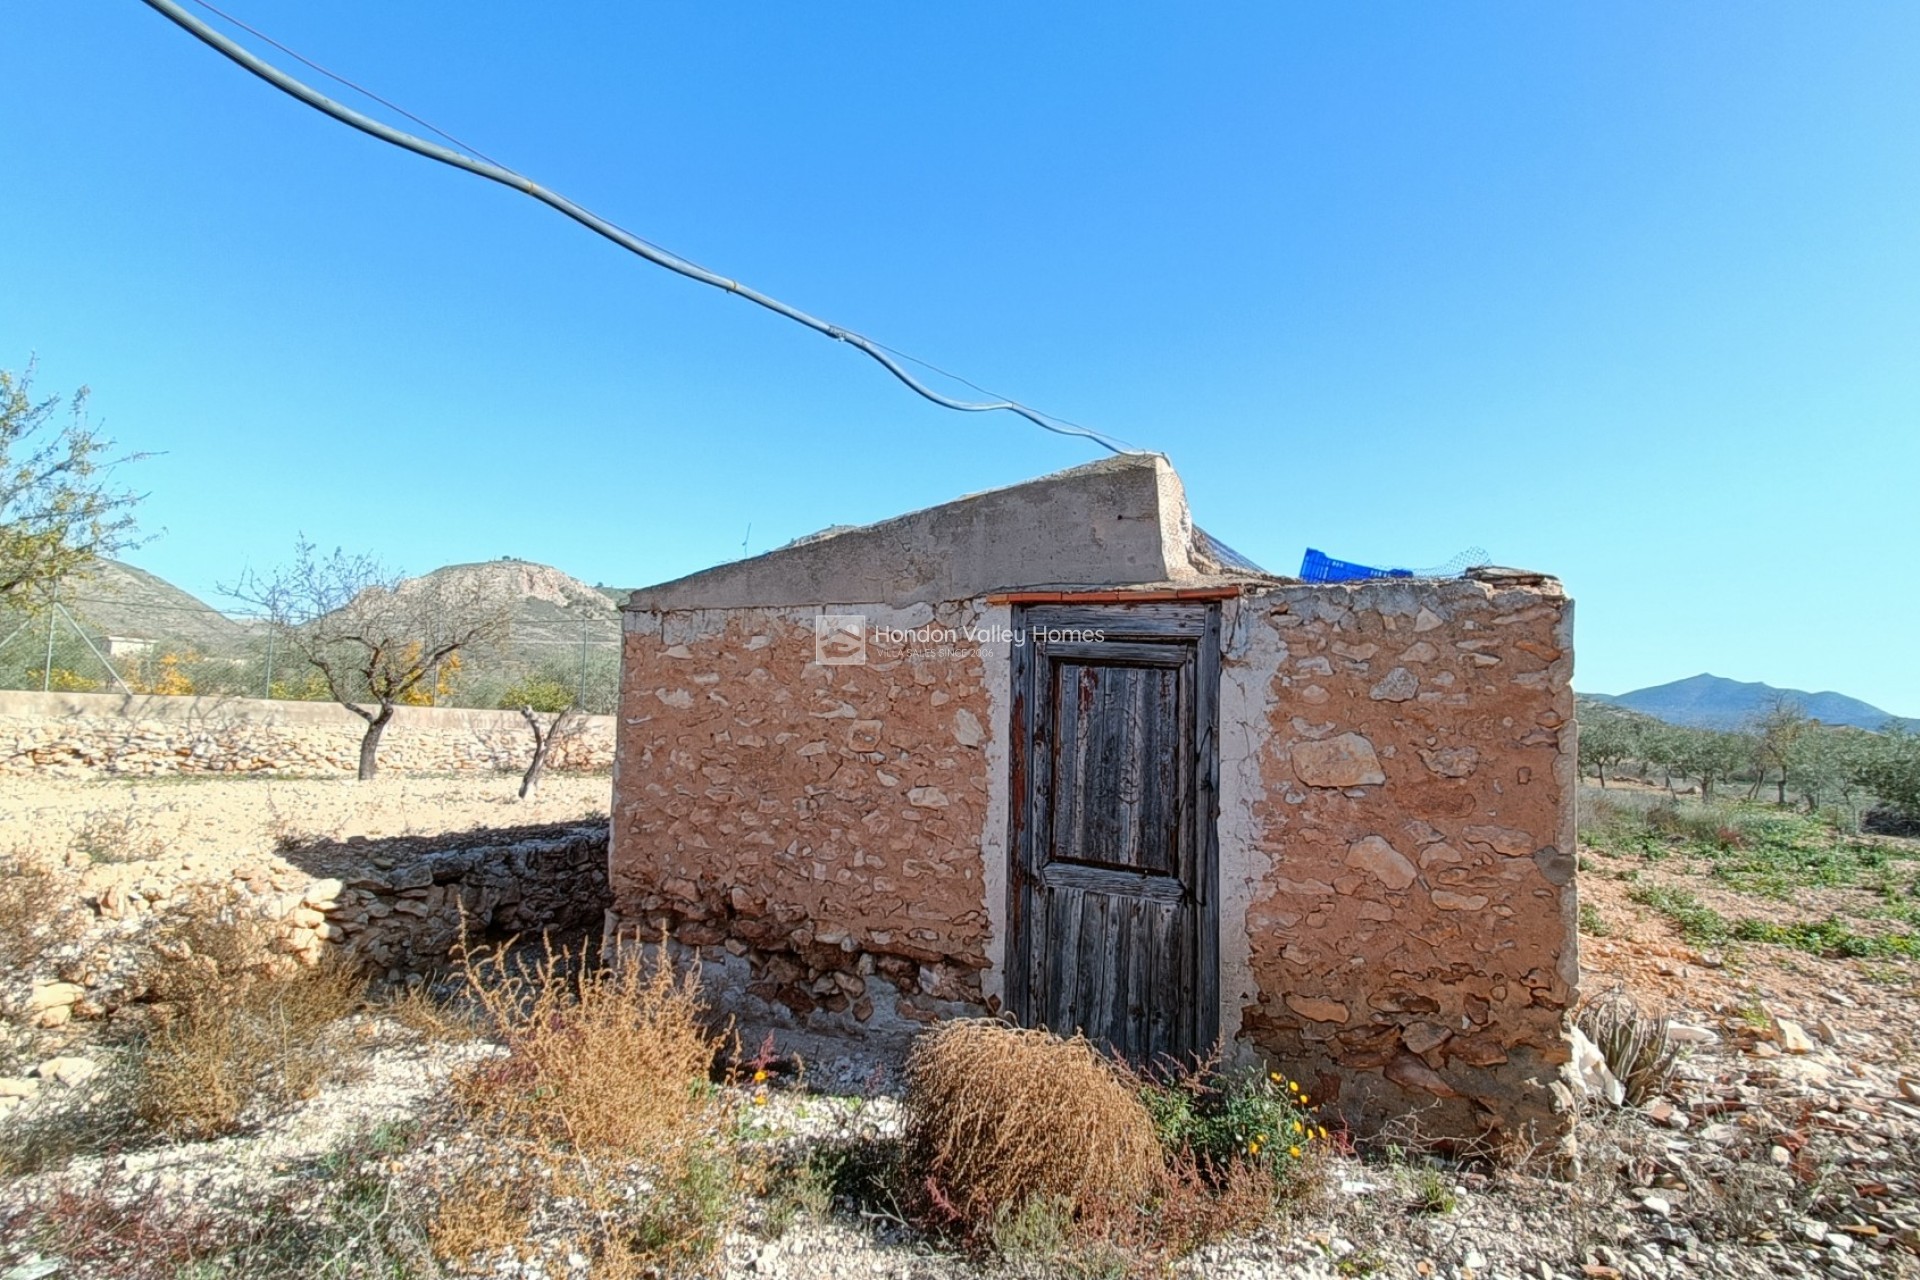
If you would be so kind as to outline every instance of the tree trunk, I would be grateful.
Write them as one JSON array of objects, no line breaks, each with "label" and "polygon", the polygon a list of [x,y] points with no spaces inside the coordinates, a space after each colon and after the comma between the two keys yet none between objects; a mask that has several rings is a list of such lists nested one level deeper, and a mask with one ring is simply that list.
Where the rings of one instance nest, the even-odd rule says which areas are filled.
[{"label": "tree trunk", "polygon": [[1781,776],[1777,784],[1777,800],[1778,806],[1783,808],[1787,806],[1786,796],[1787,782],[1786,771],[1783,766]]},{"label": "tree trunk", "polygon": [[360,747],[357,780],[362,781],[373,780],[377,771],[377,750],[384,731],[395,710],[391,704],[385,704],[377,715],[369,719]]},{"label": "tree trunk", "polygon": [[553,749],[566,740],[585,716],[576,703],[560,713],[543,729],[536,714],[530,706],[522,707],[522,714],[534,733],[535,746],[532,758],[519,790],[519,798],[526,801],[538,787]]}]

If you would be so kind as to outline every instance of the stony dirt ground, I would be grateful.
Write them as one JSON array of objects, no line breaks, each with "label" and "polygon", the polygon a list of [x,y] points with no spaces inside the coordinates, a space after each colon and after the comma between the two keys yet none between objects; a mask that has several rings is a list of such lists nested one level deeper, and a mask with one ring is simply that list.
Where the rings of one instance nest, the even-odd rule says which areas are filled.
[{"label": "stony dirt ground", "polygon": [[[1619,990],[1675,1022],[1688,1041],[1673,1085],[1643,1108],[1596,1106],[1581,1124],[1577,1162],[1527,1170],[1423,1149],[1414,1123],[1327,1158],[1310,1190],[1260,1233],[1211,1248],[1178,1268],[1189,1276],[1438,1276],[1459,1280],[1790,1275],[1920,1275],[1920,1069],[1912,1017],[1920,968],[1905,958],[1832,959],[1762,942],[1701,946],[1686,941],[1672,918],[1635,898],[1648,883],[1687,888],[1731,913],[1821,914],[1827,899],[1735,897],[1685,861],[1654,864],[1585,848],[1581,889],[1591,934],[1583,939],[1583,988],[1590,994]],[[113,867],[159,858],[219,867],[277,863],[281,846],[313,837],[420,835],[604,814],[609,784],[604,777],[555,777],[535,807],[513,801],[514,778],[389,778],[367,787],[322,781],[32,782],[0,793],[0,845],[58,852],[76,866]],[[102,1155],[0,1185],[0,1214],[61,1186],[116,1179],[134,1196],[299,1182],[383,1125],[431,1114],[442,1081],[479,1047],[427,1043],[377,1015],[360,1015],[359,1050],[320,1094],[233,1137]],[[727,1239],[722,1263],[728,1277],[952,1277],[1064,1274],[1046,1261],[974,1263],[936,1247],[882,1214],[803,1216],[780,1232],[742,1228]],[[803,1141],[857,1113],[880,1133],[899,1122],[884,1079],[852,1060],[814,1065],[815,1090],[774,1089],[763,1122],[776,1139]],[[89,1106],[84,1069],[58,1064],[102,1055],[78,1023],[45,1032],[22,1061],[39,1061],[37,1097],[0,1118],[0,1144],[36,1113]],[[0,1279],[117,1273],[83,1268],[49,1270],[18,1241],[0,1241]],[[587,1277],[585,1261],[560,1258],[544,1274]],[[506,1265],[498,1275],[536,1274]]]},{"label": "stony dirt ground", "polygon": [[26,847],[65,853],[74,861],[121,863],[150,858],[203,858],[230,861],[270,858],[283,846],[320,837],[336,840],[444,833],[565,821],[608,813],[612,787],[608,774],[549,774],[531,802],[517,799],[519,776],[504,773],[415,777],[388,774],[363,785],[347,779],[277,778],[230,779],[193,777],[126,780],[86,780],[9,777],[0,785],[0,849]]}]

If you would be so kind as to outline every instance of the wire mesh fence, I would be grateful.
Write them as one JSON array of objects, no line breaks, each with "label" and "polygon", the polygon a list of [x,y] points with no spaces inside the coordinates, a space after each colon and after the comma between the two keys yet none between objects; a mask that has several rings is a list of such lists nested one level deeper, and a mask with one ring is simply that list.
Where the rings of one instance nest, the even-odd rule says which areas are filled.
[{"label": "wire mesh fence", "polygon": [[[79,593],[62,598],[31,614],[0,612],[0,689],[324,701],[331,697],[319,671],[304,661],[263,616],[162,602],[147,602]],[[574,701],[595,715],[611,712],[617,699],[620,629],[617,615],[585,613],[542,618],[514,627],[502,641],[456,654],[404,700],[411,704],[456,707],[512,707]]]}]

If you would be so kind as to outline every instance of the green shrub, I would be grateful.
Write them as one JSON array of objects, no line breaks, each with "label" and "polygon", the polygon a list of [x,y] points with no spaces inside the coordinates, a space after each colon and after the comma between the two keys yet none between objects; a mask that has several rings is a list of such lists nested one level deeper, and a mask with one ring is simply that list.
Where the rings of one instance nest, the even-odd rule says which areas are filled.
[{"label": "green shrub", "polygon": [[1190,1154],[1204,1170],[1222,1173],[1237,1163],[1258,1165],[1282,1176],[1307,1157],[1315,1144],[1326,1142],[1326,1130],[1315,1121],[1309,1096],[1299,1084],[1276,1072],[1242,1071],[1212,1077],[1188,1076],[1165,1084],[1147,1083],[1140,1091],[1162,1146],[1171,1155]]}]

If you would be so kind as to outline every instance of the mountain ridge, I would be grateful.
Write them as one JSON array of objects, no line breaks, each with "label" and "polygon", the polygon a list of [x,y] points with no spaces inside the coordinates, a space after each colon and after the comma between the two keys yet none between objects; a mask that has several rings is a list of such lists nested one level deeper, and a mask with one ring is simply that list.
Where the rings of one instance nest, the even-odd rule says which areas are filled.
[{"label": "mountain ridge", "polygon": [[1810,692],[1772,686],[1763,682],[1742,682],[1705,673],[1616,695],[1586,694],[1582,696],[1683,726],[1727,730],[1744,726],[1779,698],[1789,699],[1810,717],[1823,723],[1879,731],[1891,723],[1911,730],[1920,728],[1920,719],[1896,716],[1862,700],[1833,691]]}]

